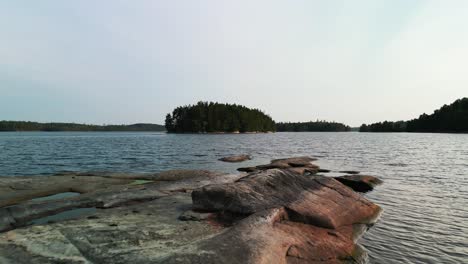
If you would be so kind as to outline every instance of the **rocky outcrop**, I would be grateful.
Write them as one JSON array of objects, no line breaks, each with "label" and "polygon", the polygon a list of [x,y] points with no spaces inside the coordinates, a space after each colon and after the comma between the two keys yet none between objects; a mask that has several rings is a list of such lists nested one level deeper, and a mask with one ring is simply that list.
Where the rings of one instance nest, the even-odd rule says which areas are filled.
[{"label": "rocky outcrop", "polygon": [[221,158],[219,159],[220,161],[229,162],[242,162],[247,160],[251,160],[251,156],[247,155],[233,155],[235,156],[230,156]]},{"label": "rocky outcrop", "polygon": [[[367,255],[355,241],[368,227],[373,225],[381,213],[380,207],[370,202],[334,179],[321,176],[305,176],[286,170],[273,169],[249,175],[233,183],[221,185],[209,185],[196,190],[192,193],[193,205],[194,209],[202,211],[222,213],[221,220],[229,223],[232,218],[236,224],[229,232],[224,233],[217,238],[222,241],[239,241],[249,254],[242,254],[243,258],[241,263],[364,263]],[[229,256],[234,257],[241,249],[229,246],[220,252],[223,256]]]},{"label": "rocky outcrop", "polygon": [[360,192],[366,192],[371,191],[375,188],[374,187],[383,183],[381,180],[373,176],[365,175],[344,175],[346,176],[335,177],[336,180],[349,187],[355,191]]},{"label": "rocky outcrop", "polygon": [[[208,263],[365,263],[366,253],[356,242],[357,238],[376,221],[381,211],[379,207],[333,178],[315,175],[299,170],[304,169],[318,170],[318,166],[310,164],[313,159],[306,157],[273,160],[270,165],[278,168],[260,167],[250,174],[232,175],[201,171],[180,170],[154,174],[64,173],[60,176],[40,177],[50,182],[50,188],[40,180],[26,177],[1,179],[0,194],[11,198],[0,207],[0,257],[0,263]],[[74,180],[82,183],[80,196],[50,200],[28,200],[24,194],[15,196],[15,190],[27,191],[31,198],[36,196],[41,188],[46,188],[50,194],[55,189],[53,179],[67,190],[75,189]],[[75,209],[94,207],[92,212],[68,220],[45,224],[28,226],[34,219]]]},{"label": "rocky outcrop", "polygon": [[[2,205],[11,205],[7,207],[0,207],[0,232],[24,226],[32,220],[80,208],[107,208],[116,207],[131,203],[153,200],[170,194],[174,192],[188,192],[196,188],[215,182],[222,184],[238,179],[239,175],[220,174],[203,170],[173,170],[155,174],[134,175],[124,174],[102,174],[97,177],[97,173],[69,174],[60,176],[40,177],[0,177],[3,182],[3,190],[0,197],[3,197]],[[31,199],[59,193],[66,191],[78,191],[83,193],[76,197],[44,201],[35,201]],[[132,184],[145,179],[146,184]]]},{"label": "rocky outcrop", "polygon": [[358,194],[350,190],[334,179],[322,176],[309,177],[286,170],[273,169],[257,173],[254,173],[242,178],[235,182],[226,184],[210,185],[192,191],[193,206],[194,210],[229,213],[235,215],[250,215],[267,209],[284,207],[289,212],[302,220],[302,222],[325,228],[332,228],[359,223],[370,223],[380,211],[378,206],[368,201]]},{"label": "rocky outcrop", "polygon": [[253,172],[266,170],[271,169],[283,169],[291,171],[302,175],[305,174],[316,174],[319,170],[319,166],[311,163],[317,159],[305,156],[300,157],[296,157],[283,159],[276,159],[271,161],[270,164],[261,165],[254,167],[238,168],[238,171],[245,172]]}]

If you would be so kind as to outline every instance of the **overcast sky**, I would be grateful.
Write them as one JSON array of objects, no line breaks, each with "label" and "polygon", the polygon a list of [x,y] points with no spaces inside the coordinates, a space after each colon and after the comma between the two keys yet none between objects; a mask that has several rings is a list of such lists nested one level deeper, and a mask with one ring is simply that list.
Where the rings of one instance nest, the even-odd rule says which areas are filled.
[{"label": "overcast sky", "polygon": [[102,1],[90,0],[70,1],[54,0],[29,1],[16,0],[0,2],[0,120],[67,121],[102,124],[147,122],[162,123],[165,115],[178,105],[192,104],[200,100],[236,103],[262,109],[277,121],[305,121],[319,119],[343,122],[353,126],[376,121],[410,119],[438,108],[468,94],[468,1],[458,0],[359,0],[355,1],[271,0],[196,0],[159,1],[155,0]]}]

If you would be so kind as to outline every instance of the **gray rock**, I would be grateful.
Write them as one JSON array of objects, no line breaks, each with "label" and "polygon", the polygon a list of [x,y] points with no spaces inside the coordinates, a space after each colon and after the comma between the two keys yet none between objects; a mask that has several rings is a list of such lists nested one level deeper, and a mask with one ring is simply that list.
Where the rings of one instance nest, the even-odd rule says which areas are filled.
[{"label": "gray rock", "polygon": [[247,155],[233,155],[235,156],[230,156],[221,158],[219,159],[220,161],[229,162],[242,162],[247,160],[251,160],[251,156]]}]

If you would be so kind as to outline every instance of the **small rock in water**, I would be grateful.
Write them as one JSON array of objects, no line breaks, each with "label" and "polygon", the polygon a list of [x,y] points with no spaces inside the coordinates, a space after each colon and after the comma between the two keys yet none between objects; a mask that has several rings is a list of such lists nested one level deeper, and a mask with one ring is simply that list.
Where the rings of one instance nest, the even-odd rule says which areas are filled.
[{"label": "small rock in water", "polygon": [[242,162],[247,160],[251,160],[251,156],[247,155],[233,155],[235,156],[230,156],[221,158],[219,159],[220,161],[229,162]]},{"label": "small rock in water", "polygon": [[357,174],[361,173],[358,171],[349,170],[346,170],[342,171],[338,171],[341,173],[352,174],[355,175],[353,174]]},{"label": "small rock in water", "polygon": [[336,180],[349,187],[355,191],[360,192],[365,192],[372,191],[376,185],[382,184],[381,180],[373,176],[363,175],[344,175],[346,176],[335,177]]}]

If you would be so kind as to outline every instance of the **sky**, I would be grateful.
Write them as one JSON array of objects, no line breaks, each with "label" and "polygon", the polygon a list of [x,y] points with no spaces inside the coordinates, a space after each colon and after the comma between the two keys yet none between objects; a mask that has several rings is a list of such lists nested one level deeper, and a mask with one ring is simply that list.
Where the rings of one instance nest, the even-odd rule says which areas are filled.
[{"label": "sky", "polygon": [[176,0],[172,1],[144,0],[71,1],[51,0],[34,1],[16,0],[0,2],[0,120],[26,120],[44,122],[74,122],[98,124],[163,123],[165,115],[177,106],[197,103],[201,100],[240,104],[261,109],[278,121],[307,121],[319,119],[342,122],[352,126],[386,120],[407,120],[432,111],[459,98],[468,96],[468,0],[360,0],[354,1],[280,0]]}]

